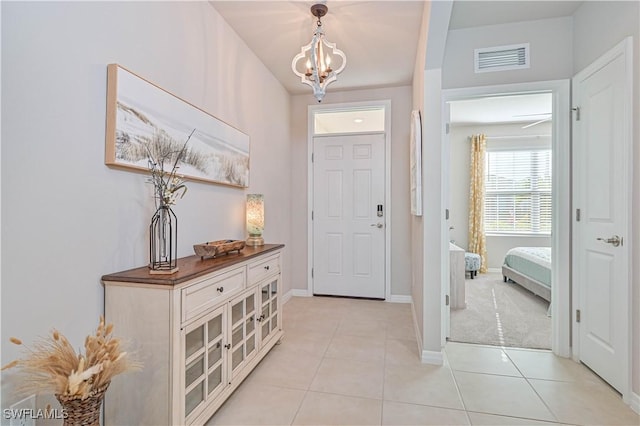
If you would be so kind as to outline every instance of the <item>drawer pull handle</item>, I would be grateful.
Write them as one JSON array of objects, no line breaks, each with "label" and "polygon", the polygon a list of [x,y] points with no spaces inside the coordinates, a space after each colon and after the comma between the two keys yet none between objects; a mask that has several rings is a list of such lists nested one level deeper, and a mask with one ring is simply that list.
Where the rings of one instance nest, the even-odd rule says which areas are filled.
[{"label": "drawer pull handle", "polygon": [[223,346],[227,349],[230,349],[231,348],[231,344],[226,344]]},{"label": "drawer pull handle", "polygon": [[224,289],[224,287],[220,286],[222,287],[218,287],[216,290],[221,293],[223,293]]},{"label": "drawer pull handle", "polygon": [[260,322],[264,320],[265,319],[265,315],[263,313],[260,317],[256,318],[256,321]]},{"label": "drawer pull handle", "polygon": [[269,265],[265,266],[264,265],[264,269],[268,271],[270,269]]}]

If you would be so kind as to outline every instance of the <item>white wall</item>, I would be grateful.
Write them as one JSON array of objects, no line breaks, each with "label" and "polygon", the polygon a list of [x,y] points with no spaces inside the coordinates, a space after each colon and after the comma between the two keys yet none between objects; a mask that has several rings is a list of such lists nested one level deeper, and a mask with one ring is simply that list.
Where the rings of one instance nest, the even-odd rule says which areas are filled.
[{"label": "white wall", "polygon": [[[449,31],[443,67],[443,88],[454,88],[563,79],[572,77],[572,18],[561,18],[461,29]],[[489,72],[474,74],[474,49],[481,48],[509,45],[530,42],[530,69],[511,71]]]},{"label": "white wall", "polygon": [[[424,225],[422,216],[416,216],[410,215],[411,245],[411,291],[413,312],[420,351],[423,349],[424,321],[424,266],[422,261],[424,254]],[[429,2],[424,5],[420,33],[420,38],[418,43],[414,68],[412,91],[412,109],[420,111],[424,116],[424,72],[426,64],[427,38],[427,32],[431,15],[431,9],[432,3]],[[425,210],[424,200],[423,198],[422,210]],[[421,128],[425,128],[424,121]]]},{"label": "white wall", "polygon": [[[446,275],[447,289],[449,285],[449,274],[444,273],[448,259],[448,249],[449,245],[445,227],[443,175],[445,169],[443,163],[443,149],[441,133],[442,116],[441,111],[442,102],[441,69],[430,69],[423,72],[425,81],[424,92],[423,139],[423,211],[424,239],[422,263],[424,270],[424,278],[423,282],[424,290],[423,301],[424,305],[423,322],[424,327],[423,354],[423,361],[427,356],[429,363],[441,363],[442,335],[441,321],[442,317],[443,297],[442,285]],[[447,257],[443,255],[445,242]]]},{"label": "white wall", "polygon": [[[391,295],[410,295],[410,229],[408,219],[410,211],[409,192],[409,147],[411,99],[411,86],[402,87],[335,92],[330,89],[323,100],[323,105],[384,100],[391,99],[391,207],[391,290]],[[292,251],[295,255],[292,267],[292,281],[294,289],[307,289],[307,261],[308,247],[307,228],[308,218],[306,214],[309,210],[307,204],[308,164],[309,152],[307,119],[308,115],[308,105],[318,105],[310,90],[308,94],[291,96],[291,138],[292,143],[291,174],[292,189],[291,210],[296,213],[292,216]]]},{"label": "white wall", "polygon": [[[205,2],[2,2],[2,365],[20,355],[15,346],[5,344],[9,336],[17,336],[29,343],[55,326],[79,347],[85,335],[93,330],[104,307],[101,275],[147,264],[148,259],[147,230],[154,204],[145,176],[104,166],[106,64],[118,63],[251,135],[251,187],[246,190],[218,185],[189,182],[187,195],[174,208],[179,220],[179,256],[191,255],[193,243],[225,238],[244,239],[244,194],[257,191],[265,194],[266,212],[265,240],[287,244],[284,259],[284,287],[290,287],[290,192],[289,95],[212,7]],[[11,370],[2,374],[3,408],[15,401]]]},{"label": "white wall", "polygon": [[[481,133],[491,136],[506,136],[551,134],[551,123],[549,122],[522,130],[522,124],[458,125],[453,125],[449,136],[450,150],[450,184],[449,203],[450,215],[449,224],[455,228],[449,231],[450,239],[455,240],[456,245],[464,249],[468,249],[468,208],[470,165],[470,136]],[[521,236],[487,235],[486,239],[487,253],[487,267],[492,268],[501,268],[506,252],[511,248],[519,246],[535,247],[544,246],[551,247],[551,236]],[[532,139],[503,139],[495,140],[487,139],[488,149],[493,144],[500,143],[503,147],[506,142],[510,144],[527,143]],[[550,147],[551,139],[546,137],[546,141]]]},{"label": "white wall", "polygon": [[[640,231],[640,108],[640,3],[636,1],[587,1],[574,13],[573,56],[573,70],[574,74],[582,70],[596,59],[628,36],[633,36],[633,68],[634,72],[633,89],[633,107],[634,129],[633,133],[634,167],[633,185],[634,191],[632,206],[632,244],[633,250],[631,262],[633,266],[632,281],[633,292],[632,329],[633,391],[640,396]],[[640,399],[635,403],[640,404]]]},{"label": "white wall", "polygon": [[[427,32],[424,48],[426,49],[424,63],[420,58],[415,63],[424,66],[417,72],[422,81],[417,84],[422,90],[421,98],[422,120],[422,163],[423,213],[421,225],[421,242],[419,248],[421,252],[422,276],[422,318],[418,318],[422,323],[422,362],[434,364],[443,364],[442,348],[445,342],[445,324],[442,320],[445,307],[445,296],[450,286],[448,270],[449,254],[447,223],[445,219],[445,188],[448,181],[443,173],[446,150],[442,143],[442,95],[443,61],[453,1],[428,2],[424,8],[422,30]],[[419,44],[418,55],[421,54],[423,46]]]}]

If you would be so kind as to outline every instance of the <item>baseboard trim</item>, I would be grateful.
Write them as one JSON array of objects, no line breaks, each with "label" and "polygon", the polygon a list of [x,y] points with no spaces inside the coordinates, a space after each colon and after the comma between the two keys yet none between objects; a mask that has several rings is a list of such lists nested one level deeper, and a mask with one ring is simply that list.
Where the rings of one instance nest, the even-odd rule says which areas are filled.
[{"label": "baseboard trim", "polygon": [[283,295],[283,304],[288,302],[292,297],[307,297],[309,296],[307,290],[299,289],[292,289]]},{"label": "baseboard trim", "polygon": [[392,303],[412,303],[412,297],[409,295],[390,295],[389,299],[386,300],[387,302]]},{"label": "baseboard trim", "polygon": [[422,350],[421,359],[422,363],[425,364],[439,365],[443,365],[444,359],[442,352],[438,352],[432,351]]},{"label": "baseboard trim", "polygon": [[420,329],[418,325],[416,312],[415,311],[415,306],[412,299],[411,304],[411,308],[413,324],[417,343],[417,354],[421,355],[422,347],[422,340],[421,336],[419,332]]},{"label": "baseboard trim", "polygon": [[633,392],[631,392],[631,394],[629,404],[630,407],[635,413],[640,414],[640,395],[637,394]]},{"label": "baseboard trim", "polygon": [[310,297],[311,295],[308,290],[304,289],[292,289],[291,291],[291,295],[295,297]]},{"label": "baseboard trim", "polygon": [[422,337],[419,332],[420,328],[418,327],[417,316],[415,311],[415,307],[412,299],[410,300],[411,308],[414,327],[418,348],[417,346],[418,353],[420,357],[422,363],[426,364],[437,365],[444,365],[444,357],[442,351],[438,352],[432,351],[428,351],[423,349],[423,344]]}]

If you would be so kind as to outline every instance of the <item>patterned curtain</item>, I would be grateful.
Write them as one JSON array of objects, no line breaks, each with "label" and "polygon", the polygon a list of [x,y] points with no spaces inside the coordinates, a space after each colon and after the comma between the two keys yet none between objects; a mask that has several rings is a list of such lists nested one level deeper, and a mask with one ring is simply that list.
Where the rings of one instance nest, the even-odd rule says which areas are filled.
[{"label": "patterned curtain", "polygon": [[484,210],[485,176],[486,135],[480,134],[471,137],[471,154],[470,177],[469,210],[469,236],[468,251],[481,255],[481,267],[479,272],[484,273],[487,271],[486,241],[484,229]]}]

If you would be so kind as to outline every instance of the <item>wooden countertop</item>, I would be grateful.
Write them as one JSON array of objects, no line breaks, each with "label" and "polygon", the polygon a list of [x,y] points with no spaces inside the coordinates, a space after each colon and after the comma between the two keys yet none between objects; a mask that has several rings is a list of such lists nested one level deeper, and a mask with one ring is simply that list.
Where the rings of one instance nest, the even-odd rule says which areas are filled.
[{"label": "wooden countertop", "polygon": [[128,270],[102,276],[102,282],[126,282],[148,284],[153,284],[161,286],[174,286],[203,275],[223,269],[229,266],[243,262],[260,255],[283,248],[284,244],[267,244],[257,247],[251,247],[247,246],[239,252],[230,253],[216,258],[207,258],[203,259],[199,256],[194,255],[177,259],[179,270],[173,274],[167,275],[150,274],[148,266]]}]

